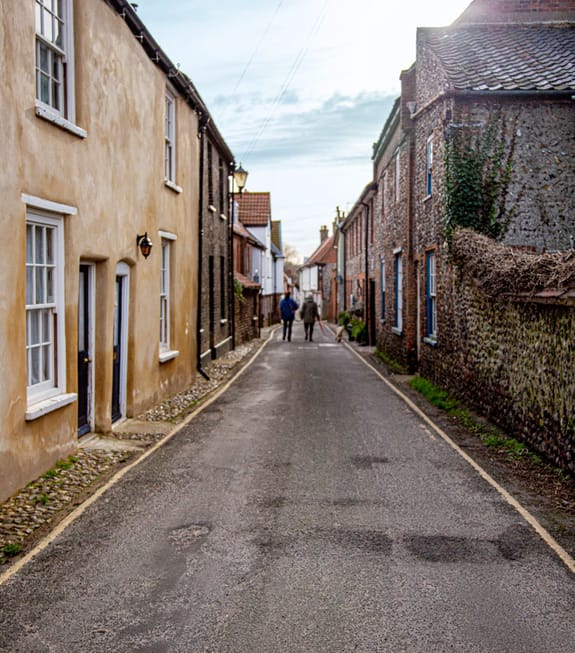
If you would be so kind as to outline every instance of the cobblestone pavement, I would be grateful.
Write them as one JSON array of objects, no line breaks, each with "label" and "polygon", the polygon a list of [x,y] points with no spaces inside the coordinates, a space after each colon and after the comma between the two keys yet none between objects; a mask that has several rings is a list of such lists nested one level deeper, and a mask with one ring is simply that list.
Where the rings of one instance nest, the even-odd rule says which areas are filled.
[{"label": "cobblestone pavement", "polygon": [[0,568],[3,568],[32,547],[34,543],[81,503],[123,465],[132,460],[164,437],[205,399],[232,376],[240,364],[246,362],[264,343],[265,329],[261,338],[242,344],[219,359],[212,361],[206,369],[209,380],[198,374],[194,382],[189,388],[131,420],[120,423],[112,435],[104,437],[96,436],[82,441],[76,453],[65,460],[60,461],[51,469],[0,505]]}]

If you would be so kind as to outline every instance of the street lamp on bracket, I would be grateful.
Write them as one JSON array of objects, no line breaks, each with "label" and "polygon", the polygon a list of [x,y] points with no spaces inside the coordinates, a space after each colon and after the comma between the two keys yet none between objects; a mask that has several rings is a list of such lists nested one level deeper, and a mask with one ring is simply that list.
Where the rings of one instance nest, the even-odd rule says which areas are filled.
[{"label": "street lamp on bracket", "polygon": [[235,184],[238,189],[238,193],[241,194],[246,185],[247,179],[249,173],[244,169],[240,163],[239,167],[234,169],[233,177]]},{"label": "street lamp on bracket", "polygon": [[[236,168],[234,163],[232,163],[231,206],[231,218],[229,226],[230,232],[230,295],[232,298],[231,322],[232,326],[232,349],[235,349],[235,331],[236,327],[235,323],[234,274],[234,246],[233,242],[234,224],[238,219],[238,215],[236,214],[235,197],[236,194],[241,195],[245,187],[248,175],[248,172],[243,168],[241,164]],[[238,193],[234,192],[237,187]]]}]

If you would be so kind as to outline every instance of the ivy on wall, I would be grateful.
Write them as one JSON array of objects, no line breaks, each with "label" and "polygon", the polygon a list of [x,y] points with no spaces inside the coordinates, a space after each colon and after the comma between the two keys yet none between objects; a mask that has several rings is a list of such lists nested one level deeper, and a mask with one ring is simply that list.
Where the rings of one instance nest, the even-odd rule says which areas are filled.
[{"label": "ivy on wall", "polygon": [[242,283],[237,279],[234,279],[234,294],[237,301],[238,301],[242,304],[246,302],[246,299],[243,293],[244,291],[244,287]]},{"label": "ivy on wall", "polygon": [[517,120],[513,118],[510,129],[500,112],[492,112],[484,123],[473,123],[451,124],[448,128],[445,158],[446,198],[446,234],[449,242],[454,230],[458,227],[468,228],[497,240],[505,235],[514,211],[515,204],[510,208],[507,201],[512,172],[512,162],[515,149]]}]

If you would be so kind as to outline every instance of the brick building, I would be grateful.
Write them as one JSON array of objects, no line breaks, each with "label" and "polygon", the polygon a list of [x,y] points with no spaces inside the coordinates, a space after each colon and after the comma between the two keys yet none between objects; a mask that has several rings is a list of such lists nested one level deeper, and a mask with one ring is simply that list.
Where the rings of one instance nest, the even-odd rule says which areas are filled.
[{"label": "brick building", "polygon": [[[420,28],[417,33],[417,58],[413,68],[405,74],[406,102],[412,108],[409,129],[413,131],[414,149],[414,170],[411,190],[414,226],[413,245],[418,274],[415,281],[419,290],[419,365],[423,374],[437,381],[445,377],[452,365],[451,355],[457,341],[450,337],[455,317],[452,287],[452,265],[446,241],[446,212],[447,192],[446,165],[447,147],[459,133],[474,133],[479,139],[486,138],[489,121],[495,117],[502,122],[496,136],[512,156],[503,210],[509,218],[508,228],[500,235],[504,243],[515,246],[528,246],[539,251],[571,248],[575,224],[575,191],[572,183],[575,157],[575,107],[572,97],[575,86],[575,23],[552,21],[562,4],[568,11],[563,18],[573,17],[573,2],[556,3],[475,1],[453,26],[446,28]],[[502,13],[504,22],[498,22]]]},{"label": "brick building", "polygon": [[200,128],[200,149],[199,182],[200,186],[199,213],[199,281],[197,333],[198,353],[198,365],[200,369],[207,361],[217,358],[233,348],[233,330],[234,322],[232,313],[234,304],[232,265],[233,226],[230,211],[229,179],[231,174],[230,165],[234,158],[213,122],[207,116]]},{"label": "brick building", "polygon": [[[344,224],[345,248],[346,301],[365,292],[367,278],[376,284],[377,346],[392,360],[446,388],[558,463],[573,470],[575,457],[574,392],[575,353],[569,343],[575,338],[574,291],[563,287],[512,296],[494,297],[487,295],[455,256],[451,238],[462,225],[476,228],[502,243],[497,255],[513,264],[513,251],[528,249],[535,256],[574,248],[575,234],[575,1],[544,2],[525,0],[475,0],[452,26],[417,29],[415,64],[401,73],[401,92],[374,148],[374,184],[378,184],[371,203],[365,189]],[[466,173],[477,181],[473,195],[475,203],[465,204],[458,192],[469,183]],[[374,208],[373,246],[366,231],[368,211]],[[478,162],[482,174],[475,178],[471,166]]]},{"label": "brick building", "polygon": [[[417,329],[415,287],[413,281],[416,271],[413,253],[413,226],[411,196],[413,161],[413,136],[409,124],[406,127],[407,97],[404,92],[395,102],[378,140],[373,146],[374,180],[378,184],[374,200],[374,217],[373,272],[376,300],[374,307],[378,326],[376,341],[379,348],[385,351],[390,358],[409,370],[415,369],[417,364],[416,355]],[[410,79],[405,73],[402,77],[402,84],[407,87]]]},{"label": "brick building", "polygon": [[309,295],[312,295],[317,304],[321,318],[330,321],[335,321],[337,316],[336,293],[336,265],[337,261],[336,232],[337,226],[334,222],[334,232],[329,236],[328,226],[321,226],[320,231],[320,245],[304,263],[299,269],[299,284],[302,300]]},{"label": "brick building", "polygon": [[236,221],[233,226],[233,248],[234,279],[235,285],[234,291],[235,297],[235,339],[238,344],[259,336],[260,304],[261,285],[254,278],[256,261],[260,260],[265,250],[265,245],[255,238],[244,226],[241,222]]},{"label": "brick building", "polygon": [[237,218],[254,237],[265,246],[261,251],[254,251],[253,266],[251,277],[253,281],[261,285],[260,321],[264,324],[271,324],[279,321],[279,303],[283,289],[283,254],[274,240],[274,232],[277,239],[281,239],[281,230],[279,225],[273,226],[277,222],[272,220],[270,192],[251,192],[245,191],[235,197],[238,210]]},{"label": "brick building", "polygon": [[376,301],[375,262],[376,258],[375,201],[377,186],[374,182],[370,182],[364,189],[356,202],[340,225],[340,230],[343,235],[344,253],[344,272],[341,280],[344,290],[344,305],[339,308],[362,318],[367,324],[368,343],[374,344],[377,320],[376,311]]}]

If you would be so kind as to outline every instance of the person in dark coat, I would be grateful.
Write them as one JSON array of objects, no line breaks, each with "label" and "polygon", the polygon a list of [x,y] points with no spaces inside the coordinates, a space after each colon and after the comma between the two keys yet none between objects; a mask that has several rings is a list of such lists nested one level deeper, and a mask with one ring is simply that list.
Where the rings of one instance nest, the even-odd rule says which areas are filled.
[{"label": "person in dark coat", "polygon": [[293,322],[295,317],[295,313],[299,306],[291,296],[290,292],[286,292],[284,297],[280,302],[280,313],[283,324],[283,340],[285,340],[287,335],[288,341],[291,341],[292,329]]},{"label": "person in dark coat", "polygon": [[301,314],[304,323],[305,335],[305,340],[313,341],[313,331],[315,322],[320,319],[319,315],[318,306],[311,295],[308,295],[302,305]]}]

